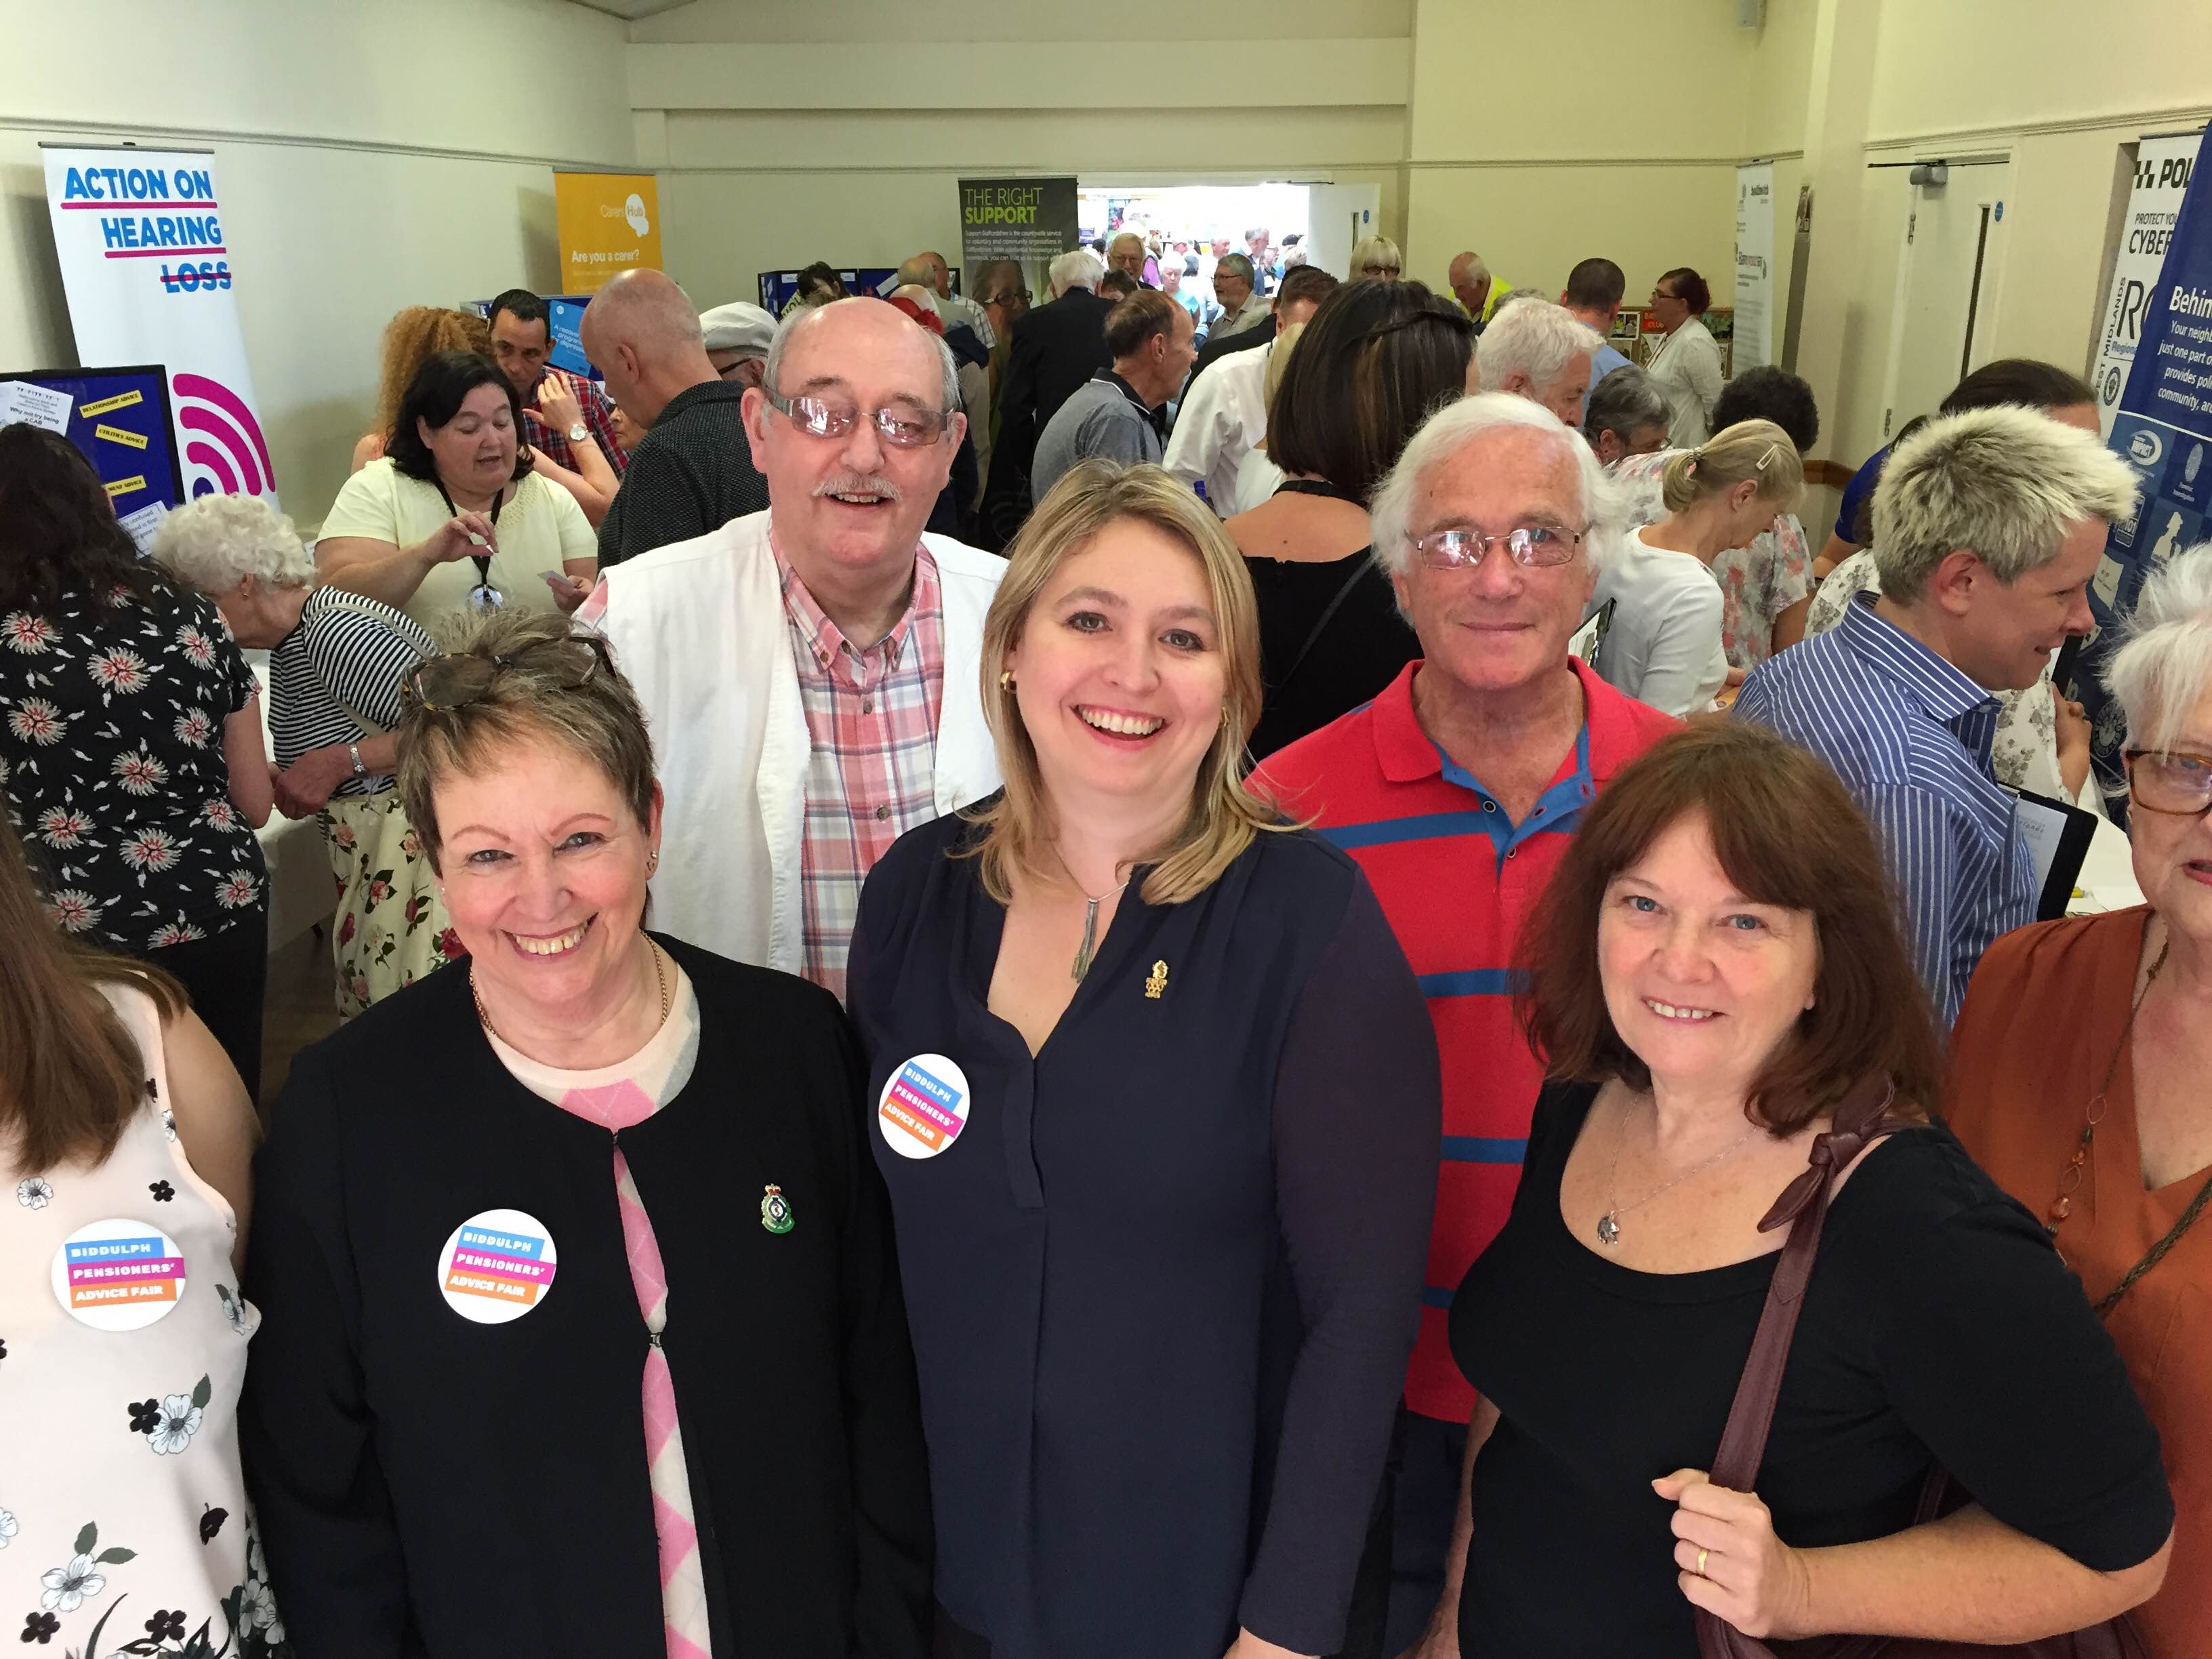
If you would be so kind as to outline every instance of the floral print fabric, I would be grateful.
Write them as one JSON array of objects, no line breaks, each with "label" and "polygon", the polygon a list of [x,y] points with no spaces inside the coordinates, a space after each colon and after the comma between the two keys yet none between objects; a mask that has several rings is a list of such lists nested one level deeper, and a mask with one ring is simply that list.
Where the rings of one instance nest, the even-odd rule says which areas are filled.
[{"label": "floral print fabric", "polygon": [[[1729,666],[1746,672],[1771,656],[1775,619],[1813,592],[1812,562],[1801,523],[1795,514],[1782,514],[1746,547],[1723,550],[1708,567],[1723,594],[1723,645]],[[1667,515],[1662,498],[1662,471],[1678,450],[1663,450],[1651,454],[1625,457],[1613,465],[1613,475],[1628,494],[1632,526],[1654,523]]]},{"label": "floral print fabric", "polygon": [[251,670],[210,601],[164,586],[147,602],[129,594],[72,596],[52,606],[0,609],[0,791],[63,930],[109,949],[139,956],[258,920],[266,872],[255,834],[230,801],[222,736],[225,718],[246,707],[257,687]]},{"label": "floral print fabric", "polygon": [[[147,1099],[104,1163],[31,1172],[0,1161],[0,1638],[9,1649],[104,1659],[118,1654],[190,1659],[283,1659],[291,1652],[246,1509],[237,1443],[236,1404],[258,1314],[240,1295],[230,1260],[236,1229],[228,1203],[192,1170],[170,1127],[157,1010],[143,993],[112,986],[105,994],[139,1044],[149,1077]],[[64,1310],[51,1288],[52,1265],[64,1244],[91,1223],[121,1220],[163,1234],[184,1261],[185,1283],[167,1313],[136,1330],[99,1329]]]},{"label": "floral print fabric", "polygon": [[338,981],[338,1012],[349,1018],[374,1002],[465,954],[436,890],[436,876],[406,817],[398,792],[395,789],[367,797],[333,798],[319,817],[338,894],[332,939]]}]

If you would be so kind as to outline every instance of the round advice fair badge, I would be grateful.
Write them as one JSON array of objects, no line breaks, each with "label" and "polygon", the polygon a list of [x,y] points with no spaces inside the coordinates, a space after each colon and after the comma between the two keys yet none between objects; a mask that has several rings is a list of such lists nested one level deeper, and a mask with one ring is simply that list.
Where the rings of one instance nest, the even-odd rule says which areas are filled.
[{"label": "round advice fair badge", "polygon": [[180,1299],[187,1282],[186,1264],[180,1247],[160,1228],[137,1220],[114,1218],[89,1223],[70,1235],[57,1252],[52,1266],[52,1286],[60,1306],[76,1322],[103,1332],[129,1332],[146,1328],[167,1316]]},{"label": "round advice fair badge", "polygon": [[969,1082],[960,1066],[945,1056],[927,1053],[907,1060],[892,1073],[879,1097],[878,1123],[886,1145],[902,1156],[915,1159],[931,1158],[945,1152],[963,1130],[970,1109]]},{"label": "round advice fair badge", "polygon": [[502,1324],[519,1319],[538,1305],[549,1292],[556,1272],[557,1251],[549,1231],[532,1215],[518,1210],[501,1208],[477,1212],[453,1231],[440,1252],[436,1270],[440,1291],[449,1308],[474,1323]]}]

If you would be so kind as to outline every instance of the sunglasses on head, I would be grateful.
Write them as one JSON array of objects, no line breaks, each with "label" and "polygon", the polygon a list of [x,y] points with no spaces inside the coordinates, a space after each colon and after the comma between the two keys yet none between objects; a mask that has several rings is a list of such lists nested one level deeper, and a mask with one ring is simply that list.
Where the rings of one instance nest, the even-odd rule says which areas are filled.
[{"label": "sunglasses on head", "polygon": [[588,683],[603,667],[611,669],[611,653],[604,639],[596,634],[580,633],[561,639],[538,641],[510,653],[492,655],[454,653],[426,659],[410,671],[401,684],[405,699],[429,712],[451,712],[483,699],[502,673],[525,664],[553,671],[561,689],[574,690]]}]

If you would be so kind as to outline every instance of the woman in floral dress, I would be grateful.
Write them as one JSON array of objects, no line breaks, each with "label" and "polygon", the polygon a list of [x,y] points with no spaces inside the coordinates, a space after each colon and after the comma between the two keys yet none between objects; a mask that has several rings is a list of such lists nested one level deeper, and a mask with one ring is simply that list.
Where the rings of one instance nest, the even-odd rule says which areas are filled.
[{"label": "woman in floral dress", "polygon": [[22,424],[0,427],[0,790],[56,923],[87,943],[155,963],[180,982],[252,1092],[258,1091],[266,952],[265,866],[253,830],[267,820],[273,796],[253,675],[211,603],[180,589],[137,555],[92,465],[60,435]]},{"label": "woman in floral dress", "polygon": [[258,1658],[290,1652],[246,1510],[235,1412],[258,1315],[240,1292],[255,1120],[245,1090],[213,1037],[167,976],[87,948],[46,925],[15,835],[0,822],[0,933],[8,958],[0,979],[0,1642],[35,1653]]}]

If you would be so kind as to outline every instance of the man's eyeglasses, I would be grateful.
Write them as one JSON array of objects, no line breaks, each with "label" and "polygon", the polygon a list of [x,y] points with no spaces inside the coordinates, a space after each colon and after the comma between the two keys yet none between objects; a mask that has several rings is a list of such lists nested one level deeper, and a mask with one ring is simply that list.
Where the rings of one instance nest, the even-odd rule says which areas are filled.
[{"label": "man's eyeglasses", "polygon": [[1543,526],[1522,526],[1504,532],[1488,534],[1465,528],[1449,527],[1435,531],[1411,543],[1424,565],[1433,569],[1472,568],[1480,566],[1492,544],[1503,544],[1514,561],[1523,568],[1543,568],[1560,566],[1571,561],[1587,532]]},{"label": "man's eyeglasses", "polygon": [[2123,754],[2130,781],[2131,805],[2154,812],[2188,817],[2202,817],[2212,811],[2212,757],[2185,752],[2161,753],[2154,750],[2129,750]]},{"label": "man's eyeglasses", "polygon": [[1031,292],[1025,289],[1012,290],[983,297],[977,302],[985,305],[1030,304],[1033,297]]},{"label": "man's eyeglasses", "polygon": [[502,673],[527,663],[554,674],[560,688],[572,690],[586,684],[603,668],[612,670],[607,642],[597,634],[581,633],[526,646],[513,653],[489,656],[464,653],[439,656],[420,663],[403,679],[402,690],[406,698],[429,712],[451,712],[482,700]]},{"label": "man's eyeglasses", "polygon": [[833,439],[848,434],[863,417],[872,421],[885,444],[902,448],[925,447],[939,441],[946,432],[949,416],[942,411],[915,408],[885,408],[863,413],[853,403],[804,395],[788,398],[767,392],[768,402],[801,430],[817,438]]}]

